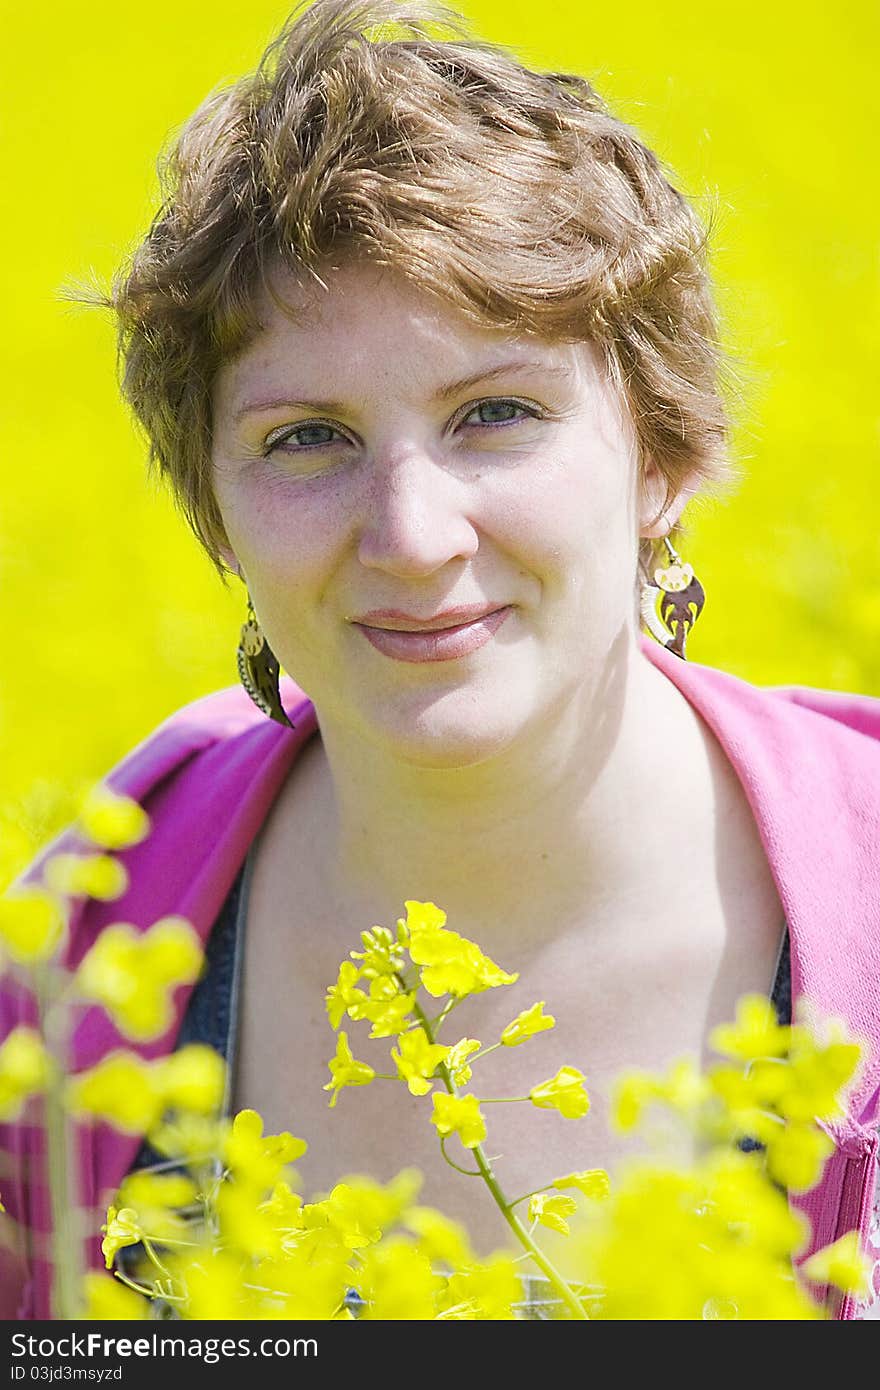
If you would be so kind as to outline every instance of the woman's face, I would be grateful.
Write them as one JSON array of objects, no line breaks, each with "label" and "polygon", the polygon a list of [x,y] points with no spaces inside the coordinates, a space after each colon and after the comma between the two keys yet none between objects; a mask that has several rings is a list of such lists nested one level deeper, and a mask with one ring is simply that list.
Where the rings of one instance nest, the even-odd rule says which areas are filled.
[{"label": "woman's face", "polygon": [[635,433],[609,385],[597,350],[483,328],[387,271],[350,263],[325,274],[326,289],[302,289],[280,274],[274,283],[296,315],[285,314],[267,297],[260,305],[261,333],[241,355],[223,366],[215,382],[213,464],[216,493],[231,548],[223,554],[247,583],[260,622],[280,662],[341,735],[367,739],[409,762],[441,768],[476,764],[543,727],[599,685],[610,648],[623,629],[632,630],[637,543],[660,508],[656,488],[638,489]]}]

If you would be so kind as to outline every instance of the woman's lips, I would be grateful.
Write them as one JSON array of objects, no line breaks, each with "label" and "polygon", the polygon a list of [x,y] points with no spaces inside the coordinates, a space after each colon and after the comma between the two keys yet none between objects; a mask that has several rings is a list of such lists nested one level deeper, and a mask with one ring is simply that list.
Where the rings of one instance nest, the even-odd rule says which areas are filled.
[{"label": "woman's lips", "polygon": [[405,631],[369,626],[359,623],[354,624],[377,650],[394,659],[414,663],[452,660],[468,655],[488,643],[512,609],[508,606],[474,620],[446,628],[417,631]]}]

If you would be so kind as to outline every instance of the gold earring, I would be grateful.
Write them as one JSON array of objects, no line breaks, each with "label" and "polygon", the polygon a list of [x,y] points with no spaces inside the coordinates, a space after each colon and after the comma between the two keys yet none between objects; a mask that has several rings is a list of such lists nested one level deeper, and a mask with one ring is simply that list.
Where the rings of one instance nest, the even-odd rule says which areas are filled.
[{"label": "gold earring", "polygon": [[656,566],[650,579],[643,568],[645,579],[642,585],[640,608],[642,620],[651,634],[659,643],[682,659],[686,659],[685,645],[688,634],[702,611],[705,601],[705,592],[691,565],[683,562],[667,537],[663,537],[671,563],[664,567],[660,565]]},{"label": "gold earring", "polygon": [[248,591],[248,617],[241,629],[241,635],[237,653],[237,663],[240,680],[253,702],[271,719],[290,728],[296,727],[289,719],[281,703],[279,688],[280,666],[257,621],[250,596]]}]

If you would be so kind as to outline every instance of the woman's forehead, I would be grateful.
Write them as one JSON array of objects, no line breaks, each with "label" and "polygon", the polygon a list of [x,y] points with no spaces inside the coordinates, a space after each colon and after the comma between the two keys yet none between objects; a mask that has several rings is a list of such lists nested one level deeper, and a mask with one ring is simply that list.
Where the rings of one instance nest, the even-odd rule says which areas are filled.
[{"label": "woman's forehead", "polygon": [[415,372],[425,366],[435,367],[450,381],[470,370],[491,369],[505,362],[562,378],[592,380],[604,375],[604,357],[595,343],[552,340],[533,333],[514,334],[488,321],[479,322],[456,305],[417,285],[397,270],[358,262],[345,262],[321,268],[319,281],[276,269],[255,302],[257,329],[246,346],[227,365],[226,384],[280,369],[285,358],[296,359],[298,374],[308,377],[318,372],[342,377],[363,372],[374,375],[384,362]]}]

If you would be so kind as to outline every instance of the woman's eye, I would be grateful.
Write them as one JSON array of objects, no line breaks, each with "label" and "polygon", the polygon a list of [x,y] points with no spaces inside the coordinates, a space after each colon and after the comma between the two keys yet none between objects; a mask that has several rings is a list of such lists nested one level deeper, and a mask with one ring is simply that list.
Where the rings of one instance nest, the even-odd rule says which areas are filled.
[{"label": "woman's eye", "polygon": [[[497,398],[483,401],[473,408],[464,419],[463,423],[494,424],[506,424],[518,419],[525,415],[536,418],[538,412],[518,400]],[[479,418],[475,421],[471,420],[474,415]]]},{"label": "woman's eye", "polygon": [[[339,430],[328,423],[317,421],[282,428],[269,435],[263,443],[263,452],[266,457],[277,449],[292,451],[326,448],[344,439]],[[492,398],[480,402],[469,411],[462,423],[480,425],[503,425],[516,422],[526,417],[537,418],[539,411],[517,400],[502,398]]]},{"label": "woman's eye", "polygon": [[333,436],[338,434],[337,430],[328,424],[317,423],[306,423],[293,427],[288,427],[269,436],[265,441],[264,450],[266,454],[281,446],[289,443],[300,448],[325,447],[333,442]]}]

